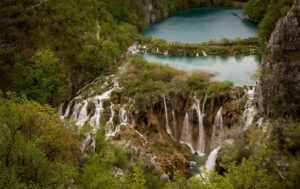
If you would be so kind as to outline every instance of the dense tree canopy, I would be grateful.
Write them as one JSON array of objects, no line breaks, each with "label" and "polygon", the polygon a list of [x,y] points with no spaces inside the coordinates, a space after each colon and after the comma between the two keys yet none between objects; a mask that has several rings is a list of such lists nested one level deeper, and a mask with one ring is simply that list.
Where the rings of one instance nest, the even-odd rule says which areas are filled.
[{"label": "dense tree canopy", "polygon": [[251,0],[245,5],[244,10],[244,14],[250,18],[258,22],[260,22],[259,27],[259,34],[263,39],[267,39],[270,37],[271,33],[274,29],[277,22],[280,18],[284,17],[292,5],[294,1],[292,0]]},{"label": "dense tree canopy", "polygon": [[0,145],[1,149],[0,156],[0,187],[3,188],[9,187],[14,188],[64,188],[68,186],[71,179],[76,177],[78,170],[73,166],[77,164],[79,156],[79,145],[77,140],[72,137],[72,133],[59,119],[55,111],[48,106],[43,106],[33,101],[29,101],[25,98],[18,98],[13,94],[7,93],[5,99],[1,92],[0,101]]}]

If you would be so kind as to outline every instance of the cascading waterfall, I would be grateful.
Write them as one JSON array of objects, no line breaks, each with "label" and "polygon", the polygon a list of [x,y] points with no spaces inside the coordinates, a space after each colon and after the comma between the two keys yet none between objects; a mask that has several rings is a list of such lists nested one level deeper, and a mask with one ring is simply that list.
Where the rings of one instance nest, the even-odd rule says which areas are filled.
[{"label": "cascading waterfall", "polygon": [[[104,77],[99,77],[76,93],[79,95],[69,102],[64,114],[63,112],[63,103],[60,107],[59,113],[62,120],[63,120],[69,117],[73,119],[78,126],[83,126],[88,121],[93,128],[92,132],[95,133],[99,127],[101,118],[101,114],[104,109],[103,104],[104,101],[109,99],[113,91],[120,88],[116,77],[112,73],[112,75]],[[105,128],[106,132],[106,138],[113,136],[120,131],[121,125],[128,125],[128,118],[126,110],[125,105],[120,108],[119,112],[120,124],[114,127],[113,119],[116,112],[112,109],[115,105],[112,102],[110,108],[111,112],[111,116]],[[96,145],[96,142],[91,133],[86,133],[84,140],[81,141],[81,147],[80,149],[82,153],[86,152],[88,148],[95,149]],[[106,91],[101,94],[89,97],[84,100],[81,94],[85,92],[84,90],[90,86],[97,85],[97,90]],[[90,105],[94,107],[93,111],[87,112]],[[94,94],[96,90],[91,90],[88,94],[88,96]],[[136,50],[136,47],[132,47],[131,51],[132,50]],[[103,84],[97,84],[102,80]],[[122,71],[122,67],[118,70]],[[120,104],[116,106],[121,106]]]},{"label": "cascading waterfall", "polygon": [[186,144],[190,149],[193,155],[195,152],[195,151],[192,144],[192,135],[193,129],[191,124],[190,123],[189,114],[190,113],[186,112],[183,124],[182,132],[180,140],[181,145],[182,144]]},{"label": "cascading waterfall", "polygon": [[126,111],[125,106],[122,106],[119,111],[120,124],[123,125],[127,125],[128,123],[128,116]]},{"label": "cascading waterfall", "polygon": [[84,124],[87,120],[88,119],[87,110],[88,101],[85,101],[84,104],[83,104],[78,116],[77,123],[77,125],[81,126],[84,125]]},{"label": "cascading waterfall", "polygon": [[182,134],[180,139],[180,143],[188,145],[188,146],[193,154],[194,154],[196,151],[198,155],[204,155],[205,147],[205,132],[203,124],[204,110],[207,97],[208,96],[205,96],[201,110],[201,102],[195,95],[195,102],[192,106],[191,109],[192,109],[196,110],[198,118],[198,139],[196,147],[193,142],[192,135],[193,137],[193,126],[190,122],[189,115],[189,111],[187,111],[185,116],[182,130]]},{"label": "cascading waterfall", "polygon": [[172,118],[173,131],[174,135],[173,135],[176,142],[177,140],[177,126],[175,114],[174,107],[174,101],[172,104],[172,114],[173,120]]},{"label": "cascading waterfall", "polygon": [[215,140],[216,140],[219,135],[219,133],[223,128],[222,110],[222,106],[217,113],[215,117],[215,120],[213,126],[213,130],[211,138],[211,143],[210,148],[211,152],[213,149],[213,145],[212,145]]},{"label": "cascading waterfall", "polygon": [[165,96],[163,97],[164,103],[165,114],[166,124],[166,128],[167,132],[171,137],[174,141],[174,137],[173,137],[171,129],[169,123],[168,114],[168,110],[167,109]]},{"label": "cascading waterfall", "polygon": [[78,115],[80,112],[82,105],[81,103],[77,103],[79,104],[75,104],[73,110],[72,117],[76,122],[77,125]]},{"label": "cascading waterfall", "polygon": [[[207,160],[205,164],[206,169],[208,172],[212,170],[215,170],[217,156],[219,151],[221,148],[221,146],[219,146],[210,153]],[[204,168],[202,167],[201,166],[200,171]]]},{"label": "cascading waterfall", "polygon": [[[105,77],[106,80],[101,86],[101,88],[107,87],[109,89],[101,94],[90,98],[88,98],[80,102],[75,103],[72,109],[72,113],[71,117],[75,120],[77,126],[83,126],[88,120],[93,128],[93,132],[96,132],[97,128],[99,127],[101,118],[101,114],[104,109],[103,106],[103,102],[108,99],[110,98],[111,93],[115,90],[120,88],[117,79],[114,75],[109,76]],[[111,109],[111,113],[112,115],[106,126],[106,133],[107,137],[114,136],[119,130],[120,132],[120,125],[123,125],[127,123],[128,119],[125,108],[121,108],[120,111],[120,120],[121,124],[115,127],[113,125],[113,118],[115,114],[113,110],[114,103],[113,105],[112,103],[110,107]],[[78,101],[82,99],[81,95],[78,95],[75,99],[69,102],[66,110],[64,115],[63,116],[61,111],[61,118],[66,118],[69,116],[73,102]],[[93,103],[95,108],[94,111],[90,112],[89,115],[87,110],[89,103]],[[113,86],[109,88],[110,84],[106,82],[112,79],[111,84],[112,82]],[[96,84],[95,80],[92,84]]]},{"label": "cascading waterfall", "polygon": [[248,128],[252,123],[254,118],[257,113],[257,112],[255,108],[254,101],[254,95],[255,89],[254,87],[249,87],[246,93],[248,99],[245,106],[245,111],[243,113],[243,118],[245,125],[244,130],[247,130]]},{"label": "cascading waterfall", "polygon": [[133,45],[128,48],[127,53],[134,54],[138,53],[139,52],[141,51],[137,48],[137,44],[135,42]]},{"label": "cascading waterfall", "polygon": [[196,57],[199,57],[199,53],[196,53]]},{"label": "cascading waterfall", "polygon": [[63,113],[61,110],[61,114],[59,115],[61,115],[61,119],[63,119],[69,116],[71,107],[73,101],[70,101],[68,104],[67,108],[64,115],[62,115]]},{"label": "cascading waterfall", "polygon": [[202,51],[203,56],[207,56],[206,52],[203,50]]},{"label": "cascading waterfall", "polygon": [[205,133],[203,124],[203,120],[204,114],[203,115],[204,109],[204,108],[207,96],[205,96],[205,98],[203,102],[202,111],[201,108],[201,102],[195,95],[195,103],[193,107],[197,112],[198,117],[199,131],[198,144],[197,151],[199,155],[202,154],[200,155],[204,154],[205,148]]},{"label": "cascading waterfall", "polygon": [[164,53],[164,55],[168,55],[168,51],[167,49]]},{"label": "cascading waterfall", "polygon": [[103,101],[101,100],[97,100],[95,101],[94,102],[95,108],[95,112],[93,116],[90,119],[90,124],[95,126],[98,127],[99,127],[100,121],[101,112],[103,109]]},{"label": "cascading waterfall", "polygon": [[106,136],[107,138],[113,136],[118,132],[119,132],[119,128],[117,125],[115,129],[114,127],[113,118],[114,118],[115,112],[113,109],[114,104],[112,102],[110,106],[111,116],[109,120],[106,125]]}]

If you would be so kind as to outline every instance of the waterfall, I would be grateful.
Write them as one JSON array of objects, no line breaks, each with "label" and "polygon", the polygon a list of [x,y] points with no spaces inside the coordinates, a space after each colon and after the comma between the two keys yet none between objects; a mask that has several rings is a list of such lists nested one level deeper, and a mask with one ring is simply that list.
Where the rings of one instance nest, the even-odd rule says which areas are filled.
[{"label": "waterfall", "polygon": [[247,130],[250,125],[252,124],[254,117],[257,113],[256,108],[255,110],[254,99],[254,95],[255,89],[253,86],[252,88],[248,88],[247,93],[247,97],[248,99],[245,106],[245,111],[243,113],[243,118],[245,125],[244,130]]},{"label": "waterfall", "polygon": [[168,55],[168,50],[164,52],[164,55]]},{"label": "waterfall", "polygon": [[94,102],[95,107],[95,111],[94,115],[90,118],[90,124],[95,126],[98,127],[99,127],[100,121],[101,112],[103,109],[103,104],[102,100],[97,100],[95,101]]},{"label": "waterfall", "polygon": [[79,113],[78,118],[76,121],[76,124],[80,126],[83,126],[84,124],[87,120],[88,119],[87,110],[88,101],[85,101]]},{"label": "waterfall", "polygon": [[204,155],[205,147],[205,132],[203,124],[204,110],[207,97],[206,94],[201,108],[201,102],[196,96],[194,97],[195,101],[191,108],[192,109],[196,110],[198,119],[198,142],[196,148],[193,144],[192,135],[193,137],[193,126],[190,122],[189,115],[189,111],[187,112],[186,113],[184,120],[181,137],[180,138],[180,143],[188,145],[188,146],[193,154],[194,154],[196,151],[198,155]]},{"label": "waterfall", "polygon": [[129,47],[127,51],[127,53],[134,54],[138,53],[139,52],[141,51],[137,48],[137,44],[135,43]]},{"label": "waterfall", "polygon": [[127,113],[125,107],[126,106],[124,106],[120,108],[119,113],[120,124],[123,125],[127,125],[128,123],[128,118]]},{"label": "waterfall", "polygon": [[167,109],[165,96],[163,97],[164,103],[165,114],[166,124],[166,128],[167,132],[171,137],[173,140],[174,140],[171,129],[170,130],[168,115],[168,110]]},{"label": "waterfall", "polygon": [[205,164],[207,171],[215,170],[217,156],[219,151],[221,147],[222,146],[219,146],[210,153],[207,160]]},{"label": "waterfall", "polygon": [[180,143],[182,144],[186,144],[190,149],[193,155],[195,152],[195,151],[192,145],[192,135],[193,129],[191,124],[190,123],[189,116],[188,112],[186,112],[183,125],[182,132],[180,139]]},{"label": "waterfall", "polygon": [[213,129],[211,137],[211,141],[210,150],[213,150],[213,143],[219,135],[219,132],[223,129],[223,125],[222,112],[221,114],[222,110],[222,106],[217,113],[215,117],[215,120],[213,125]]},{"label": "waterfall", "polygon": [[199,57],[199,53],[196,53],[196,57]]},{"label": "waterfall", "polygon": [[204,114],[203,114],[206,98],[205,96],[205,99],[203,103],[202,112],[201,109],[201,102],[195,95],[195,101],[194,108],[197,112],[198,118],[199,132],[198,145],[197,150],[198,154],[204,154],[205,148],[205,133],[203,124],[203,120]]},{"label": "waterfall", "polygon": [[86,148],[90,143],[92,139],[90,133],[86,133],[85,136],[85,137],[81,143],[82,143],[80,149],[81,153],[84,153],[86,150]]},{"label": "waterfall", "polygon": [[[62,111],[60,111],[61,118],[64,119],[68,117],[71,111],[71,109],[73,102],[75,102],[73,107],[71,116],[75,121],[77,126],[83,126],[88,120],[92,127],[93,125],[93,130],[95,133],[97,129],[100,124],[100,122],[101,114],[104,108],[103,107],[103,101],[109,99],[112,92],[120,87],[119,86],[116,76],[114,79],[114,75],[103,77],[107,80],[100,86],[103,90],[105,87],[109,88],[109,89],[102,93],[103,94],[87,98],[86,99],[82,101],[82,97],[83,96],[79,95],[69,102],[66,110],[64,115],[62,115]],[[88,114],[87,110],[89,103],[93,103],[95,107],[94,111],[92,111],[88,116]],[[96,80],[91,83],[92,84],[96,84]],[[113,84],[113,87],[110,87],[111,84]],[[80,101],[81,102],[76,102],[76,101]],[[110,79],[113,78],[112,80]]]},{"label": "waterfall", "polygon": [[78,104],[75,104],[73,110],[72,117],[76,122],[77,125],[78,115],[80,112],[80,110],[82,106],[82,104],[80,103],[76,103]]},{"label": "waterfall", "polygon": [[[64,116],[60,118],[64,118],[63,119],[67,117],[68,117],[70,113],[70,109],[72,104],[72,102],[71,100],[68,104],[67,108],[64,115],[62,115]],[[62,112],[61,111],[61,113],[62,113]]]},{"label": "waterfall", "polygon": [[63,112],[63,107],[64,103],[60,105],[59,108],[58,114],[60,115],[60,119],[63,120],[64,119]]},{"label": "waterfall", "polygon": [[206,52],[203,50],[202,51],[203,56],[207,56]]},{"label": "waterfall", "polygon": [[111,116],[109,120],[106,125],[106,137],[108,138],[112,136],[115,136],[116,133],[120,131],[120,125],[116,125],[118,126],[114,127],[113,119],[115,114],[115,112],[113,109],[114,105],[112,102],[110,108],[111,112]]},{"label": "waterfall", "polygon": [[174,135],[173,135],[176,142],[177,140],[177,126],[175,114],[174,107],[174,101],[172,104],[172,114],[173,120],[172,118],[173,131]]}]

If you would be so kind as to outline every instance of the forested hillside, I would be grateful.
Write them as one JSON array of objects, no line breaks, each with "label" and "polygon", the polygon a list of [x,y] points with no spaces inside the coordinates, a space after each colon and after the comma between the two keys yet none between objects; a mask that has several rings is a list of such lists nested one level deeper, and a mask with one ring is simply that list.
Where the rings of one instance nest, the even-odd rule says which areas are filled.
[{"label": "forested hillside", "polygon": [[[300,137],[298,92],[299,64],[299,0],[103,0],[0,0],[0,188],[103,188],[146,189],[166,188],[170,189],[225,188],[231,189],[250,188],[298,188],[300,171]],[[154,51],[160,46],[164,46],[171,53],[178,54],[178,49],[187,47],[187,44],[174,43],[142,37],[139,33],[152,23],[184,9],[207,7],[224,7],[237,6],[237,1],[239,6],[244,5],[244,16],[259,24],[258,28],[259,38],[213,41],[197,46],[190,45],[190,54],[195,54],[205,46],[209,55],[210,48],[215,53],[214,44],[223,54],[232,55],[238,54],[250,55],[254,49],[256,54],[264,54],[263,69],[260,76],[261,84],[256,86],[260,91],[254,94],[250,94],[252,87],[234,86],[232,82],[210,81],[213,74],[199,72],[191,74],[165,66],[146,62],[127,53],[130,45],[143,41]],[[201,128],[205,131],[203,142],[209,144],[200,150],[206,153],[212,152],[214,145],[218,144],[219,155],[215,157],[215,169],[206,170],[205,166],[201,168],[201,174],[193,176],[189,171],[193,159],[201,151],[193,152],[193,146],[201,146],[199,133]],[[183,135],[180,131],[185,131],[185,126],[190,126],[192,146],[188,146],[178,139]],[[248,126],[247,109],[256,111]],[[215,132],[217,122],[225,127]],[[228,52],[227,46],[241,46]],[[293,26],[293,30],[285,33],[286,26]],[[247,108],[249,99],[254,104]],[[278,19],[285,17],[277,27]],[[271,40],[265,51],[264,44]],[[166,127],[170,125],[175,126],[171,130]],[[289,20],[298,20],[297,24]],[[276,65],[280,65],[280,69],[276,69]],[[294,100],[289,100],[291,94]]]},{"label": "forested hillside", "polygon": [[[18,1],[4,0],[0,2],[0,18],[1,69],[1,78],[0,85],[3,91],[16,91],[42,103],[46,103],[57,105],[71,97],[76,91],[86,83],[94,79],[100,74],[106,73],[114,69],[120,60],[122,54],[132,42],[138,31],[147,26],[146,18],[148,14],[157,15],[155,20],[166,16],[170,13],[175,12],[182,9],[213,5],[210,2],[202,0],[184,1],[171,0],[165,1],[153,1],[151,9],[149,13],[146,8],[148,1],[136,1],[128,0],[124,1],[94,0],[80,1],[58,0],[26,0]],[[216,1],[215,6],[230,5],[232,1]]]},{"label": "forested hillside", "polygon": [[286,15],[294,1],[292,0],[251,0],[245,5],[244,10],[244,14],[254,21],[259,22],[259,35],[265,40],[269,39],[271,33],[274,29],[277,22],[279,18],[281,18]]}]

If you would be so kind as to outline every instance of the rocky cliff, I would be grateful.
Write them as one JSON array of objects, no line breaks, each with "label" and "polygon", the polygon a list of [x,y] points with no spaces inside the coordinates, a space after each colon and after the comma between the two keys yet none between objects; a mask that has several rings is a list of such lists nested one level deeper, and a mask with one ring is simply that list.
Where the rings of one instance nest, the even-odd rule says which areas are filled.
[{"label": "rocky cliff", "polygon": [[271,36],[266,53],[263,57],[262,66],[262,72],[260,80],[260,87],[259,102],[260,110],[271,116],[280,116],[284,117],[291,116],[296,117],[300,115],[300,0],[296,0],[293,6],[285,17],[279,20]]}]

